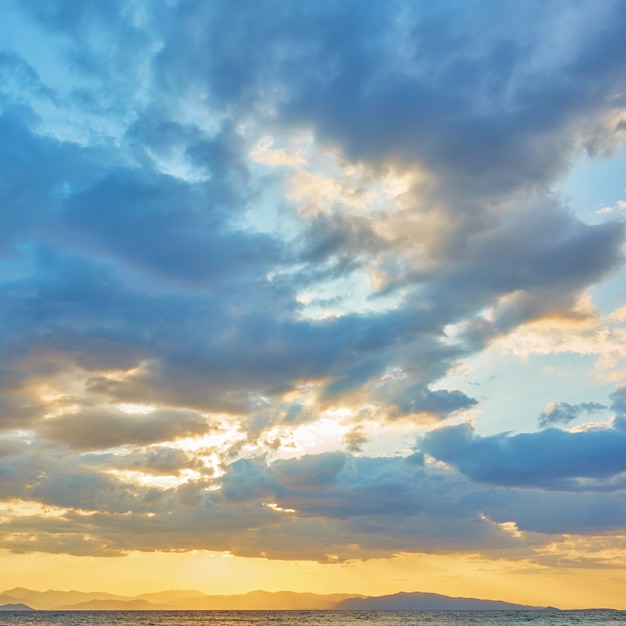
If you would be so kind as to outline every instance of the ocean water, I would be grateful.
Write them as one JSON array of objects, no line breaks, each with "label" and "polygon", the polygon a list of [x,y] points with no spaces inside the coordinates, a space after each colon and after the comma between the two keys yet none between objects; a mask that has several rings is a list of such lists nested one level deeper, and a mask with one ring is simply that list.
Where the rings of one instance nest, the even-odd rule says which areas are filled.
[{"label": "ocean water", "polygon": [[36,612],[0,612],[0,625],[15,626],[178,626],[345,626],[453,626],[473,625],[502,626],[528,625],[539,626],[604,625],[626,624],[626,611],[467,611],[71,611],[40,611]]}]

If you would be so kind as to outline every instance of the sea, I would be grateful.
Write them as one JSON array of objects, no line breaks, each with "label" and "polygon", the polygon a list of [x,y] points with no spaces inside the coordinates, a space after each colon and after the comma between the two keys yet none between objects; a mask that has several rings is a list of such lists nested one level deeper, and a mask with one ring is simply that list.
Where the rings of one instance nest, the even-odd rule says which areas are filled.
[{"label": "sea", "polygon": [[580,611],[490,611],[70,611],[0,612],[0,624],[10,626],[228,626],[438,626],[458,626],[471,625],[504,626],[531,625],[536,626],[609,625],[626,624],[626,611],[600,610]]}]

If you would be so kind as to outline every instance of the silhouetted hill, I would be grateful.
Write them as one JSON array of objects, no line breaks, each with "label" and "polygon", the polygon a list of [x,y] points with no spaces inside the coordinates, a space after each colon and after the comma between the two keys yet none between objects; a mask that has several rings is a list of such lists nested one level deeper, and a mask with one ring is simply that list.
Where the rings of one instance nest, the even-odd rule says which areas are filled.
[{"label": "silhouetted hill", "polygon": [[431,593],[412,592],[414,593],[399,593],[385,596],[347,599],[339,602],[335,608],[339,610],[510,610],[528,610],[540,608],[504,602],[472,598],[452,597]]},{"label": "silhouetted hill", "polygon": [[[66,606],[88,601],[93,600],[103,600],[107,599],[128,600],[128,597],[120,596],[104,592],[55,591],[57,590],[39,591],[35,591],[23,588],[15,588],[1,593],[0,596],[0,601],[7,602],[19,602],[27,604],[35,609],[42,610],[57,609],[62,606]],[[12,600],[5,600],[6,596],[12,598]]]},{"label": "silhouetted hill", "polygon": [[0,605],[0,611],[33,611],[34,609],[22,603],[13,603],[11,604],[6,604]]},{"label": "silhouetted hill", "polygon": [[92,600],[70,605],[57,607],[58,610],[102,611],[148,610],[157,610],[161,607],[145,600],[131,599],[105,599],[103,600]]},{"label": "silhouetted hill", "polygon": [[207,594],[197,590],[166,590],[168,591],[153,592],[141,594],[133,597],[136,599],[142,599],[151,602],[155,601],[162,602],[167,602],[190,598],[205,598],[209,596]]},{"label": "silhouetted hill", "polygon": [[315,610],[333,609],[340,602],[357,596],[349,594],[328,594],[300,593],[284,591],[280,592],[270,592],[258,590],[246,594],[213,596],[206,596],[202,598],[185,598],[169,603],[170,607],[180,609],[189,608],[199,610],[226,610],[230,609],[247,610],[304,610],[308,609]]}]

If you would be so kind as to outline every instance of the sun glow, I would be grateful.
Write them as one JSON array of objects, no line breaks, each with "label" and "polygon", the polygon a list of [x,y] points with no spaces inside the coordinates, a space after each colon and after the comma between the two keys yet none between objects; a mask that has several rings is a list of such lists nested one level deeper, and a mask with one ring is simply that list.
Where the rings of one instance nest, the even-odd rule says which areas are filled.
[{"label": "sun glow", "polygon": [[175,475],[156,475],[147,473],[143,471],[127,470],[116,470],[112,469],[107,472],[116,477],[119,481],[133,485],[144,487],[156,487],[165,490],[172,489],[189,482],[202,478],[203,474],[195,470],[189,469],[184,469]]}]

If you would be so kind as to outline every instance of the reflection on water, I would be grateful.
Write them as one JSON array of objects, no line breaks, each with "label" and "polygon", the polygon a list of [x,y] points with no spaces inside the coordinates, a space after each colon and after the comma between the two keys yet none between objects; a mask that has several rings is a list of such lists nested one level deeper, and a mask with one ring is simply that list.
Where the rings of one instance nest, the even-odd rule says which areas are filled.
[{"label": "reflection on water", "polygon": [[511,626],[532,624],[536,626],[564,626],[593,624],[607,626],[626,623],[626,611],[458,611],[144,611],[40,611],[36,612],[4,612],[0,614],[0,624],[10,626],[187,626],[260,626],[268,624],[276,626],[363,626],[367,624],[374,626],[454,626],[468,625]]}]

